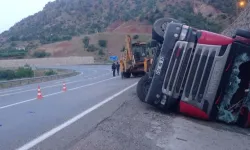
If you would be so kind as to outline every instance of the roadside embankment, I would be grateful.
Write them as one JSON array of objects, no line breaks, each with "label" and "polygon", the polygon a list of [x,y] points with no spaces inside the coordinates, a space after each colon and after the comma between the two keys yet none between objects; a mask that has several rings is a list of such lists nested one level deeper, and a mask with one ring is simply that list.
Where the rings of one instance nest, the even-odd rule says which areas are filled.
[{"label": "roadside embankment", "polygon": [[[46,82],[47,81],[56,80],[69,77],[74,76],[79,74],[80,73],[73,70],[63,69],[52,69],[40,68],[35,71],[37,72],[45,72],[46,75],[42,76],[37,76],[29,78],[25,78],[17,79],[12,80],[0,81],[0,89],[9,88],[24,85],[36,83]],[[48,74],[50,72],[56,72],[52,74]]]},{"label": "roadside embankment", "polygon": [[46,58],[28,59],[16,59],[4,60],[0,60],[0,68],[18,67],[23,66],[27,64],[31,66],[53,66],[70,65],[88,64],[93,64],[94,62],[94,57],[87,57],[72,56],[68,57],[64,57],[56,58],[49,57],[51,58]]}]

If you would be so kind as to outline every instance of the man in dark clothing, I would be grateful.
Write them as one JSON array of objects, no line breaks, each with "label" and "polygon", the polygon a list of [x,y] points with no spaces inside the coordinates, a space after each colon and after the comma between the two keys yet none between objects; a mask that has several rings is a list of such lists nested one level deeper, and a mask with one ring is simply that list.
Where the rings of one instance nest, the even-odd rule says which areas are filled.
[{"label": "man in dark clothing", "polygon": [[118,76],[119,76],[120,66],[120,65],[117,61],[116,67]]},{"label": "man in dark clothing", "polygon": [[112,65],[113,76],[115,77],[116,65],[114,61]]},{"label": "man in dark clothing", "polygon": [[[240,65],[239,69],[240,71],[238,76],[241,80],[239,84],[239,88],[237,90],[234,94],[230,102],[230,106],[236,109],[240,107],[242,105],[242,101],[244,97],[246,97],[248,92],[249,92],[250,75],[250,61],[249,61],[247,62],[246,62]],[[234,106],[236,105],[238,104],[238,106]]]}]

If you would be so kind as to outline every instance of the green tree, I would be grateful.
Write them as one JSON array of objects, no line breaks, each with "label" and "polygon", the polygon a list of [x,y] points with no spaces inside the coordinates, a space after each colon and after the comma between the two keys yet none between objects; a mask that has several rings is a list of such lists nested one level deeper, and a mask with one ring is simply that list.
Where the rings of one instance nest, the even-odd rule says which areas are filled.
[{"label": "green tree", "polygon": [[37,58],[42,58],[50,56],[50,53],[48,53],[44,51],[37,51],[35,52],[34,52],[33,56]]},{"label": "green tree", "polygon": [[88,36],[85,36],[82,41],[84,44],[84,48],[88,48],[89,46],[89,40],[90,40]]},{"label": "green tree", "polygon": [[121,50],[121,52],[124,52],[125,50],[125,46],[123,46]]},{"label": "green tree", "polygon": [[87,49],[88,52],[93,52],[99,49],[94,45],[92,44],[91,43]]},{"label": "green tree", "polygon": [[107,46],[107,41],[105,40],[99,40],[98,43],[100,47],[106,48]]},{"label": "green tree", "polygon": [[135,35],[134,34],[133,39],[138,39],[139,37],[139,35]]},{"label": "green tree", "polygon": [[102,56],[106,54],[104,52],[103,49],[99,49],[98,54],[98,55]]},{"label": "green tree", "polygon": [[15,75],[15,71],[13,70],[0,70],[0,80],[11,80],[15,78],[16,76]]},{"label": "green tree", "polygon": [[65,40],[69,41],[73,38],[70,36],[63,36],[62,39],[63,41],[67,41]]},{"label": "green tree", "polygon": [[58,73],[56,72],[52,69],[49,70],[45,72],[45,75],[47,76],[54,75]]},{"label": "green tree", "polygon": [[19,67],[16,72],[15,74],[16,78],[24,78],[33,77],[34,75],[34,70],[33,72],[32,68],[28,67],[27,68],[23,67]]},{"label": "green tree", "polygon": [[11,47],[14,47],[18,45],[14,42],[11,42]]}]

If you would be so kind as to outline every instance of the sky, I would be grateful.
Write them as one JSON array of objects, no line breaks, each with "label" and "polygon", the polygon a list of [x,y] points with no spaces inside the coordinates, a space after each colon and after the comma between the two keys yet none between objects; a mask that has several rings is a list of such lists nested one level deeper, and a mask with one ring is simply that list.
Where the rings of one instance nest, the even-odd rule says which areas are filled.
[{"label": "sky", "polygon": [[7,30],[15,24],[24,18],[34,14],[37,12],[41,11],[46,4],[51,1],[55,1],[53,0],[0,0],[0,33],[1,33],[6,30]]}]

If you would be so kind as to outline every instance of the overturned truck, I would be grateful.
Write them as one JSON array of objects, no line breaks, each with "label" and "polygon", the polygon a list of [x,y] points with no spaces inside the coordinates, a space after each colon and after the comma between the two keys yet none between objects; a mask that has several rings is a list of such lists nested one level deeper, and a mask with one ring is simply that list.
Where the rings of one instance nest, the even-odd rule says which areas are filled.
[{"label": "overturned truck", "polygon": [[[250,76],[250,32],[244,30],[238,29],[233,37],[229,37],[211,32],[197,29],[174,21],[164,23],[163,19],[159,20],[154,24],[153,31],[153,39],[159,43],[157,52],[158,54],[154,59],[155,66],[147,77],[142,78],[138,85],[137,89],[138,96],[143,94],[138,89],[146,89],[145,96],[140,98],[142,101],[167,111],[172,110],[176,110],[190,116],[207,120],[217,120],[232,124],[237,124],[243,127],[250,127],[250,94],[249,90]],[[164,28],[161,33],[156,30],[160,28]]]}]

